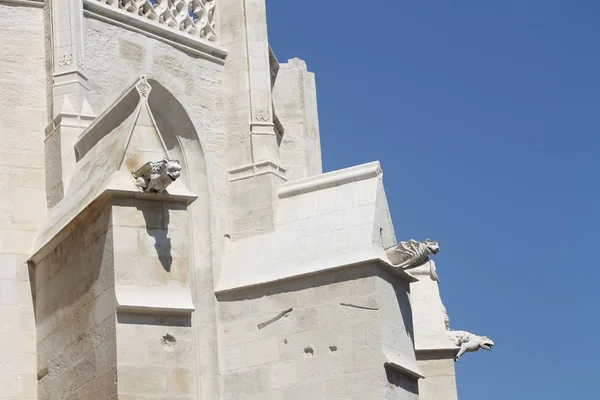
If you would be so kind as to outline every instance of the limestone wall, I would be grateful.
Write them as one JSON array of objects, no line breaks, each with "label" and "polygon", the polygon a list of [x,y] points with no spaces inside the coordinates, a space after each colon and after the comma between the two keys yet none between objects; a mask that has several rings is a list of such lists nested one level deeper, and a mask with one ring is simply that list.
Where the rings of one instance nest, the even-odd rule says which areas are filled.
[{"label": "limestone wall", "polygon": [[452,350],[444,352],[435,351],[429,352],[419,352],[418,357],[419,362],[426,379],[419,383],[419,388],[421,399],[446,400],[458,400],[455,370],[455,362],[453,358],[457,352]]},{"label": "limestone wall", "polygon": [[74,399],[111,398],[117,394],[116,365],[117,351],[115,337],[116,322],[113,259],[113,240],[110,225],[110,208],[105,205],[95,207],[79,219],[78,226],[67,238],[35,266],[34,282],[37,335],[38,399]]},{"label": "limestone wall", "polygon": [[44,163],[43,139],[46,122],[46,83],[43,12],[41,8],[17,6],[2,3],[0,9],[3,19],[0,29],[2,39],[0,63],[0,165],[2,172],[0,179],[0,399],[16,399],[36,399],[35,330],[32,301],[26,260],[39,223],[45,214]]},{"label": "limestone wall", "polygon": [[315,175],[322,173],[322,166],[317,104],[317,97],[314,73],[308,72],[305,62],[296,58],[280,65],[273,93],[273,98],[276,110],[285,130],[280,147],[280,155],[282,164],[287,170],[287,180],[293,180]]},{"label": "limestone wall", "polygon": [[[251,102],[249,94],[250,86],[248,74],[247,45],[248,37],[245,27],[246,21],[244,0],[221,0],[219,4],[220,40],[222,44],[228,51],[224,73],[224,79],[226,83],[223,87],[223,95],[226,100],[223,104],[223,109],[227,116],[224,122],[227,132],[227,143],[228,149],[227,156],[230,161],[231,168],[252,163],[252,149],[249,122],[252,118],[251,111]],[[255,23],[255,30],[261,34],[264,28],[259,23]]]},{"label": "limestone wall", "polygon": [[119,387],[119,399],[139,399],[146,395],[168,398],[194,395],[196,374],[194,333],[189,312],[193,308],[190,289],[188,215],[185,204],[127,199],[113,199],[113,227],[115,243],[115,280],[118,304],[117,343]]},{"label": "limestone wall", "polygon": [[[206,398],[219,398],[218,358],[216,340],[215,302],[213,292],[213,275],[218,273],[222,257],[223,238],[228,228],[227,212],[228,186],[226,136],[223,129],[222,76],[223,66],[188,53],[164,43],[135,32],[91,18],[85,18],[85,40],[86,63],[85,69],[90,89],[90,104],[98,115],[125,89],[143,74],[150,80],[155,80],[174,96],[179,104],[174,104],[174,99],[162,98],[162,104],[151,105],[156,116],[161,107],[166,117],[157,121],[161,130],[167,130],[177,124],[191,121],[192,125],[187,135],[179,137],[179,146],[184,149],[188,189],[201,197],[190,208],[190,237],[193,242],[188,252],[193,263],[190,267],[194,299],[197,309],[195,315],[196,343],[203,358],[195,375],[199,377],[199,394]],[[174,108],[178,110],[177,118],[173,121],[167,118]],[[181,104],[186,108],[179,112]],[[154,91],[158,90],[153,82]]]},{"label": "limestone wall", "polygon": [[427,264],[411,271],[413,275],[417,277],[420,281],[411,284],[412,299],[417,357],[419,364],[427,378],[419,382],[419,389],[424,399],[449,400],[457,400],[457,392],[454,359],[457,353],[457,349],[454,343],[448,337],[445,322],[445,309],[440,296],[438,282],[431,280],[429,276],[431,265],[435,266],[434,261],[430,260]]},{"label": "limestone wall", "polygon": [[174,399],[189,400],[194,399],[194,383],[195,377],[190,367],[193,363],[193,337],[188,318],[119,313],[118,318],[117,339],[119,390],[119,400],[155,399]]},{"label": "limestone wall", "polygon": [[[384,331],[391,326],[391,321],[406,318],[410,327],[410,307],[406,293],[396,296],[396,290],[402,290],[403,284],[392,283],[375,267],[366,266],[332,272],[242,291],[219,295],[219,315],[223,365],[224,399],[283,399],[287,400],[322,399],[332,400],[376,398],[417,399],[416,381],[396,372],[386,370],[384,364],[388,361],[383,351]],[[412,343],[407,332],[397,332],[400,338],[409,338],[396,348],[410,353]]]}]

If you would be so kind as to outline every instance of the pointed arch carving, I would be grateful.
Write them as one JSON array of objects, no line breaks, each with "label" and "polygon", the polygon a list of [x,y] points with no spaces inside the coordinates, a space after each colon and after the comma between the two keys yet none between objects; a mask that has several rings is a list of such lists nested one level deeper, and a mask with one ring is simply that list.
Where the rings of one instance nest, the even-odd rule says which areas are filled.
[{"label": "pointed arch carving", "polygon": [[[197,196],[196,200],[188,206],[189,215],[190,265],[190,275],[192,295],[196,310],[192,316],[195,327],[216,325],[214,306],[208,302],[214,301],[213,266],[213,243],[212,234],[217,217],[212,214],[213,206],[210,202],[207,165],[201,139],[202,122],[191,117],[189,112],[172,91],[156,79],[149,77],[141,77],[128,88],[81,136],[76,146],[77,158],[82,161],[95,145],[113,130],[126,123],[144,102],[147,106],[154,124],[166,149],[168,156],[179,160],[183,168],[181,179],[187,189]],[[211,375],[218,370],[218,366],[216,349],[207,350],[209,343],[216,343],[216,329],[203,329],[196,330],[197,352],[214,351],[215,365],[209,366],[199,362],[200,354],[196,354],[197,377]],[[149,84],[149,88],[140,90],[141,83]],[[213,369],[210,371],[201,371],[202,366]],[[199,393],[209,389],[198,387]]]},{"label": "pointed arch carving", "polygon": [[[150,149],[140,159],[156,156],[160,151],[179,160],[184,170],[180,179],[189,194],[174,193],[168,190],[171,200],[187,203],[187,232],[187,257],[189,280],[193,304],[191,316],[195,346],[194,377],[204,376],[203,382],[218,376],[215,372],[219,370],[218,355],[216,347],[217,337],[214,290],[214,280],[213,247],[217,242],[213,239],[217,218],[213,212],[205,156],[201,142],[201,122],[192,117],[173,92],[155,79],[142,77],[126,89],[80,136],[75,145],[77,163],[66,195],[48,214],[38,234],[29,262],[36,264],[58,246],[77,225],[77,221],[93,203],[102,204],[112,196],[126,197],[135,199],[149,195],[139,192],[125,160],[130,149],[137,151],[144,146],[132,142],[149,138],[142,135],[158,135]],[[201,387],[198,379],[196,393],[204,393],[219,385],[218,378],[205,387]],[[207,352],[212,352],[211,363],[200,362],[200,356],[206,357]]]}]

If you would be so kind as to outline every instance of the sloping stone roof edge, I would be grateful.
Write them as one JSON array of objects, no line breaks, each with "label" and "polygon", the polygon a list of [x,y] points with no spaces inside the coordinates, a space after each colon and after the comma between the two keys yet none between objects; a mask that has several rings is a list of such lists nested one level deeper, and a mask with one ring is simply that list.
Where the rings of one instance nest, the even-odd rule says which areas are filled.
[{"label": "sloping stone roof edge", "polygon": [[281,185],[278,194],[280,199],[303,193],[307,193],[345,184],[350,182],[363,180],[379,176],[382,177],[383,173],[378,160],[373,162],[367,163],[317,175],[301,179],[288,182]]},{"label": "sloping stone roof edge", "polygon": [[119,174],[117,170],[107,181],[104,189],[91,196],[92,198],[80,203],[73,207],[76,211],[68,214],[52,228],[46,236],[37,241],[27,261],[37,263],[42,259],[59,244],[63,241],[66,236],[77,226],[77,222],[86,214],[86,211],[93,209],[95,206],[103,204],[113,197],[121,197],[148,200],[182,202],[189,204],[196,200],[197,196],[188,191],[183,185],[171,185],[170,189],[167,194],[149,193],[141,193],[139,190],[126,188],[118,184],[114,186],[115,181],[123,180],[115,176]]},{"label": "sloping stone roof edge", "polygon": [[332,259],[332,264],[328,266],[319,266],[320,263],[315,263],[315,269],[297,274],[288,274],[284,276],[280,276],[263,279],[248,279],[232,283],[218,284],[215,288],[215,294],[222,294],[251,288],[258,287],[291,280],[318,275],[324,273],[343,269],[360,267],[370,264],[383,268],[395,274],[398,278],[410,283],[416,282],[419,280],[403,270],[396,268],[385,259],[376,255],[373,255],[362,258],[358,258],[351,262],[335,265]]}]

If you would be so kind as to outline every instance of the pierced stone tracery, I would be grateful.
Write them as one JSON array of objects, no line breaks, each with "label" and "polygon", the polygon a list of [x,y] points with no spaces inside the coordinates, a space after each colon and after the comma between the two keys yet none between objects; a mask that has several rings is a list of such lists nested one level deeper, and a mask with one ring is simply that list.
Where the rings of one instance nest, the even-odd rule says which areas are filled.
[{"label": "pierced stone tracery", "polygon": [[114,7],[139,16],[144,17],[157,22],[170,28],[184,32],[192,36],[208,40],[212,42],[217,42],[215,12],[216,0],[97,0],[98,2],[103,3],[110,7]]}]

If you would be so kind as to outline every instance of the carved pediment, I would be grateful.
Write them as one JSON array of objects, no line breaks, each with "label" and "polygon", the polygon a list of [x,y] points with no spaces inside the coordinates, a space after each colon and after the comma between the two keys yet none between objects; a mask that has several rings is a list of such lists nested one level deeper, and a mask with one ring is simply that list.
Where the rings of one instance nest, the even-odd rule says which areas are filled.
[{"label": "carved pediment", "polygon": [[[150,183],[150,175],[140,191],[140,183],[132,173],[139,171],[142,166],[165,160],[172,160],[162,135],[158,128],[148,100],[152,87],[143,76],[126,91],[81,134],[75,146],[77,161],[67,192],[62,200],[50,210],[36,241],[34,253],[44,247],[62,231],[81,213],[104,194],[117,194],[121,196],[146,196],[190,203],[197,198],[185,186],[179,177],[182,167],[172,161],[153,178],[152,185],[156,190],[145,190]],[[169,186],[168,194],[164,189]]]}]

